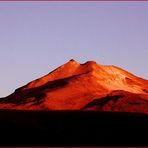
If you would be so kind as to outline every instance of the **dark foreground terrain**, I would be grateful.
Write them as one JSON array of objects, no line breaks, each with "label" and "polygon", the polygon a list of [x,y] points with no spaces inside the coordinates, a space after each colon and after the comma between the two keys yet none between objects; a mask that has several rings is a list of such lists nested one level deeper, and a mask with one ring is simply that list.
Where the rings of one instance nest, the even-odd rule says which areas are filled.
[{"label": "dark foreground terrain", "polygon": [[127,113],[91,112],[87,111],[82,112],[76,111],[61,111],[63,112],[55,111],[54,112],[48,111],[44,111],[38,112],[32,111],[28,111],[0,110],[0,146],[148,146],[147,133],[148,135],[148,115],[141,114]]}]

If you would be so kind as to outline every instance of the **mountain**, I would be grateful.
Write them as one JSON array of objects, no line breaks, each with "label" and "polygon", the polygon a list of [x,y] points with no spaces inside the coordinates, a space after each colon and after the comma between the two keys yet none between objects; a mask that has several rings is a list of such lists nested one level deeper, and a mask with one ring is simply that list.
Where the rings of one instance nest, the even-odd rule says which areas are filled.
[{"label": "mountain", "polygon": [[129,112],[148,113],[148,80],[143,79],[132,74],[118,67],[114,66],[109,66],[98,64],[93,61],[89,61],[83,64],[81,64],[76,61],[72,59],[65,64],[59,67],[53,71],[46,75],[40,78],[33,81],[22,87],[15,90],[15,92],[8,96],[0,99],[0,109],[30,110],[89,110],[100,111],[123,112]]}]

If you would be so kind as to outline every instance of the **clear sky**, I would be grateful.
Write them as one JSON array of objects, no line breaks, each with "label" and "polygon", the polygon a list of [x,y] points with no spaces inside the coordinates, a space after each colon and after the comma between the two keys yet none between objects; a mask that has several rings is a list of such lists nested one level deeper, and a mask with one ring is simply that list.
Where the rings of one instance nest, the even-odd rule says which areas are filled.
[{"label": "clear sky", "polygon": [[44,75],[73,58],[79,62],[83,63],[89,60],[93,60],[101,64],[118,66],[133,73],[138,76],[148,79],[148,2],[72,2],[43,2],[0,2],[0,78],[0,97],[5,96],[10,94],[17,88],[24,85],[30,81]]}]

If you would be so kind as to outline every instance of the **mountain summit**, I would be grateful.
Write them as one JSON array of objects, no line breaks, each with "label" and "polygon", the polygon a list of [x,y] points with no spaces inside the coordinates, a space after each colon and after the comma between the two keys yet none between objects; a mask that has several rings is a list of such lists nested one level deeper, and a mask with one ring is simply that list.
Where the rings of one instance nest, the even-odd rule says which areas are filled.
[{"label": "mountain summit", "polygon": [[33,81],[22,87],[17,89],[14,93],[4,98],[0,98],[0,109],[5,109],[28,110],[84,110],[107,111],[113,111],[126,112],[135,112],[148,113],[148,80],[143,79],[132,74],[118,67],[114,66],[109,66],[97,64],[95,61],[89,61],[83,64],[81,64],[76,61],[72,59],[66,63],[48,74],[40,78]]}]

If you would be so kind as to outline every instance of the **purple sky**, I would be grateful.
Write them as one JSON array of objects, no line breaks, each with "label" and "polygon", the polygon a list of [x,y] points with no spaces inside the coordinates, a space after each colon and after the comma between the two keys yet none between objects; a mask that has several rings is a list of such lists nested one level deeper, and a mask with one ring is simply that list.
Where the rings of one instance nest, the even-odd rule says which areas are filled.
[{"label": "purple sky", "polygon": [[148,79],[148,2],[142,2],[137,2],[0,2],[0,66],[1,70],[0,77],[0,97],[5,96],[10,94],[17,88],[24,85],[30,81],[48,73],[52,70],[71,59],[74,59],[81,63],[90,60],[95,60],[97,63],[109,65],[115,65],[120,67],[141,77]]}]

